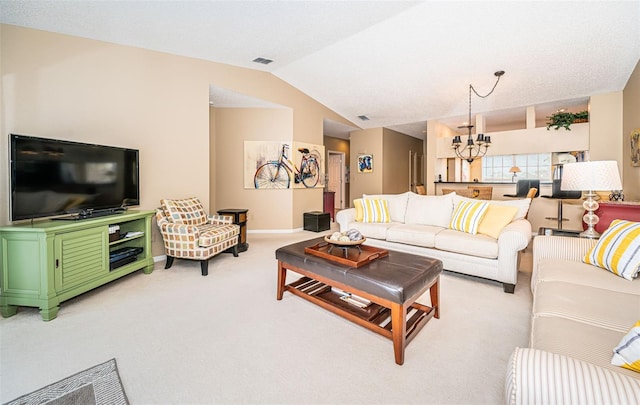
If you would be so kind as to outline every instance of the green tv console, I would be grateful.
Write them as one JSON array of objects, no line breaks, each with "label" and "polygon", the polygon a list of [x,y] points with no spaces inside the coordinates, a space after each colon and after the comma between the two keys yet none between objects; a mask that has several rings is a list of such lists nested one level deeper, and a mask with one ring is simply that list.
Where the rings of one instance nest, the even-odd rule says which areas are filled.
[{"label": "green tv console", "polygon": [[[154,212],[130,210],[124,213],[76,221],[48,220],[29,222],[0,228],[0,314],[6,318],[16,314],[18,306],[38,307],[43,320],[48,321],[56,318],[60,303],[104,284],[141,269],[147,274],[152,273],[154,264],[151,249],[151,223]],[[142,252],[136,256],[135,260],[110,269],[109,253],[122,248],[142,248]],[[109,227],[119,225],[121,238],[109,238]]]}]

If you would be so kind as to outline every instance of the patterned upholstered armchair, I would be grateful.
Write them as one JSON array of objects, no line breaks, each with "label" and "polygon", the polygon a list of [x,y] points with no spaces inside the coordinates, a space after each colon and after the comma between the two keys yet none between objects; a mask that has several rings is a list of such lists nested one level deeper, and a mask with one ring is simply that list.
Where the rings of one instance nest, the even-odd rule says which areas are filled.
[{"label": "patterned upholstered armchair", "polygon": [[171,200],[165,199],[161,200],[161,207],[156,210],[157,223],[163,238],[167,258],[165,268],[170,268],[175,258],[196,260],[200,261],[202,277],[208,275],[208,260],[219,253],[230,250],[236,258],[238,255],[239,225],[232,223],[232,218],[225,216],[208,216],[198,198]]}]

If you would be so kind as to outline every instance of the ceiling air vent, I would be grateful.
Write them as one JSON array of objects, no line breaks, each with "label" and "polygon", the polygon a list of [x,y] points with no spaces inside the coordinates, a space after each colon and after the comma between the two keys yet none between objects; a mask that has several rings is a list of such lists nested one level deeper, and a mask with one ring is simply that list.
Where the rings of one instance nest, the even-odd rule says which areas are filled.
[{"label": "ceiling air vent", "polygon": [[255,59],[254,58],[253,62],[259,63],[267,65],[273,62],[273,60],[261,57],[259,57]]},{"label": "ceiling air vent", "polygon": [[365,115],[359,115],[358,118],[363,121],[367,121],[371,119]]}]

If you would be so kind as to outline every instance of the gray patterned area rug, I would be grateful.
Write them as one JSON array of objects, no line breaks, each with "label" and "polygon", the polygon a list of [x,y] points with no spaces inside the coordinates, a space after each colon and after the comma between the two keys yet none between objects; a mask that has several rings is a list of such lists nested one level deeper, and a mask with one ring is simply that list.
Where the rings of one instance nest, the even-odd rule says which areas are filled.
[{"label": "gray patterned area rug", "polygon": [[129,404],[119,376],[115,359],[110,360],[75,374],[43,388],[9,402],[5,405],[32,404],[65,405],[87,404],[91,405],[112,404]]}]

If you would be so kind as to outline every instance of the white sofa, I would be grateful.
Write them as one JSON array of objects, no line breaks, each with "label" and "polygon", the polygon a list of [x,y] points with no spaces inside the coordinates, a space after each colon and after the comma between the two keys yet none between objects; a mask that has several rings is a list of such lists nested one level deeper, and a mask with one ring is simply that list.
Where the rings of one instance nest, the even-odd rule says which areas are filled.
[{"label": "white sofa", "polygon": [[596,240],[555,236],[536,236],[533,243],[534,260],[531,286],[534,298],[529,348],[516,348],[508,365],[506,387],[506,403],[514,404],[640,404],[640,373],[611,364],[614,349],[631,328],[640,318],[640,280],[630,281],[599,267],[581,262]]},{"label": "white sofa", "polygon": [[471,200],[452,193],[443,196],[421,195],[410,192],[400,194],[366,195],[362,198],[387,200],[391,223],[373,223],[357,222],[355,207],[339,211],[335,216],[342,232],[354,228],[359,230],[366,238],[369,245],[436,258],[443,262],[443,269],[502,282],[505,292],[513,293],[517,281],[519,252],[527,247],[531,239],[531,224],[525,219],[530,203],[530,199],[485,201],[492,204],[514,206],[519,209],[513,220],[503,228],[497,239],[483,234],[472,234],[450,229],[449,225],[455,207],[462,201]]}]

